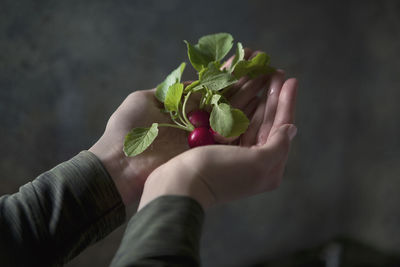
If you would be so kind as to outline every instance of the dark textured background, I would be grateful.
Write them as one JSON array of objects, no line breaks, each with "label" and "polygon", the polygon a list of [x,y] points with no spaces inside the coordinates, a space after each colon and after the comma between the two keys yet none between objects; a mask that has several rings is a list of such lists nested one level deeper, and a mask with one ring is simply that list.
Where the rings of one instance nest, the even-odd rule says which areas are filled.
[{"label": "dark textured background", "polygon": [[[298,77],[300,82],[297,113],[298,134],[296,138],[283,184],[276,191],[215,208],[208,213],[202,243],[202,259],[205,266],[241,266],[323,243],[337,236],[353,237],[384,251],[400,253],[400,156],[399,152],[400,46],[400,1],[218,1],[214,0],[192,1],[175,0],[161,1],[63,1],[1,0],[0,5],[0,168],[1,172],[0,193],[11,193],[42,172],[90,147],[101,134],[111,113],[131,91],[154,87],[182,61],[187,60],[183,38],[194,42],[202,35],[221,31],[228,32],[247,46],[267,51],[272,57],[273,65],[285,69],[288,75]],[[123,227],[76,258],[68,266],[107,266],[118,247]]]}]

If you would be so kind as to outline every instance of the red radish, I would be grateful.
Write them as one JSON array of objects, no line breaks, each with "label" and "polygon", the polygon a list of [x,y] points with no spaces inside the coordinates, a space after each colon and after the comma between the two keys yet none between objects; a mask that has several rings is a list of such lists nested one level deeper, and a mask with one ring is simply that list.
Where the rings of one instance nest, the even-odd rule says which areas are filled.
[{"label": "red radish", "polygon": [[188,141],[189,147],[193,148],[198,146],[202,146],[214,144],[215,142],[212,134],[208,127],[198,127],[200,128],[195,128],[189,135],[188,137]]},{"label": "red radish", "polygon": [[209,127],[210,123],[209,122],[209,118],[210,116],[208,112],[204,110],[194,110],[189,113],[188,116],[189,121],[192,123],[195,128],[202,127]]}]

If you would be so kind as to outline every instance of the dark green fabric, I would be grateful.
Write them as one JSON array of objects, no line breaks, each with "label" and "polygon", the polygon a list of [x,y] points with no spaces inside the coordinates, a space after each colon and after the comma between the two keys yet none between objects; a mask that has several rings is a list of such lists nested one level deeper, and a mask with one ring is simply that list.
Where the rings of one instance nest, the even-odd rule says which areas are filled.
[{"label": "dark green fabric", "polygon": [[200,265],[199,254],[199,245],[202,227],[204,219],[204,212],[201,206],[194,200],[188,197],[180,196],[164,196],[156,199],[149,203],[134,216],[130,220],[120,246],[111,264],[112,267],[131,266],[189,266],[194,267]]},{"label": "dark green fabric", "polygon": [[8,195],[0,197],[0,266],[50,266],[63,264],[91,244],[102,238],[124,222],[125,218],[125,208],[118,192],[111,178],[97,157],[88,151],[83,151],[70,160],[63,163],[37,177],[34,181],[28,183],[20,188],[19,192],[12,195]]},{"label": "dark green fabric", "polygon": [[[111,178],[97,157],[88,151],[83,151],[73,158],[40,175],[33,181],[26,184],[16,194],[1,196],[0,201],[0,266],[54,266],[63,264],[75,256],[89,245],[104,237],[125,221],[125,208],[118,192]],[[130,220],[120,247],[112,262],[112,266],[199,266],[199,243],[204,216],[203,208],[192,198],[180,196],[163,196],[148,204]]]}]

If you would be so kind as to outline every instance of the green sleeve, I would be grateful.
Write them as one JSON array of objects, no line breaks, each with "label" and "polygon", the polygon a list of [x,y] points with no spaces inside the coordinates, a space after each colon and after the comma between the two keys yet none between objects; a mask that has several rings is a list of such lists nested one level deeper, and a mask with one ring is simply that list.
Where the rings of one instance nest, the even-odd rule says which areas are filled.
[{"label": "green sleeve", "polygon": [[188,197],[180,196],[163,196],[152,201],[131,218],[120,246],[111,264],[112,267],[129,266],[189,266],[194,267],[200,265],[199,254],[199,246],[204,214],[202,207],[194,200]]},{"label": "green sleeve", "polygon": [[111,178],[97,157],[89,151],[83,151],[71,159],[40,175],[33,181],[28,183],[20,188],[19,192],[11,195],[5,195],[0,198],[0,266],[50,266],[63,264],[76,255],[89,245],[99,240],[123,223],[125,219],[125,208],[118,192]]}]

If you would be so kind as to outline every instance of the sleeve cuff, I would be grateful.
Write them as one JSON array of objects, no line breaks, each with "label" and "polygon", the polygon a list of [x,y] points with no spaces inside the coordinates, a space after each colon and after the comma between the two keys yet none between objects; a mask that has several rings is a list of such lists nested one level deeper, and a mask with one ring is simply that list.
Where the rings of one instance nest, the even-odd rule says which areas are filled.
[{"label": "sleeve cuff", "polygon": [[168,263],[166,266],[199,266],[199,246],[204,216],[204,211],[198,202],[189,197],[168,195],[157,198],[149,203],[134,216],[133,216],[128,225],[119,249],[110,266],[153,266],[158,264],[162,265]]},{"label": "sleeve cuff", "polygon": [[43,174],[32,182],[32,187],[41,205],[41,211],[38,220],[48,224],[45,235],[50,238],[60,253],[60,258],[64,258],[63,263],[76,255],[89,245],[103,238],[110,233],[124,222],[126,216],[125,207],[112,179],[99,159],[92,153],[88,151],[82,151],[70,160],[60,164],[51,170]]}]

